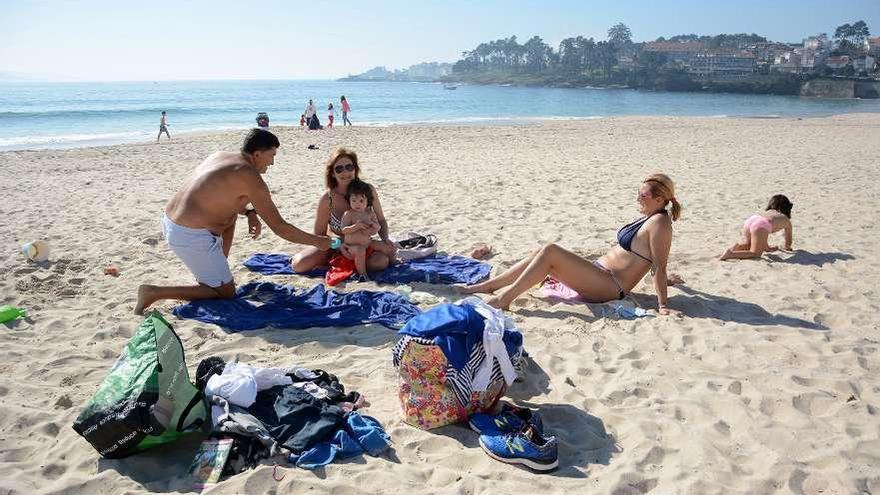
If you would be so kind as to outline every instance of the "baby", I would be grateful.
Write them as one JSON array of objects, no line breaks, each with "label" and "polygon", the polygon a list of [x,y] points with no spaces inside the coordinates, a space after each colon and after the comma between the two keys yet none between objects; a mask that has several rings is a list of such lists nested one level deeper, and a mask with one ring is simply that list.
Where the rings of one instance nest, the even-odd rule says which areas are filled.
[{"label": "baby", "polygon": [[779,194],[772,196],[765,211],[759,214],[753,215],[746,220],[742,230],[743,237],[742,241],[727,249],[720,258],[721,260],[758,258],[765,252],[770,252],[778,250],[777,246],[769,245],[768,240],[771,233],[784,229],[784,250],[792,250],[792,225],[790,220],[793,203],[784,195]]},{"label": "baby", "polygon": [[372,194],[371,187],[363,181],[356,179],[348,186],[347,197],[350,207],[343,216],[342,221],[344,241],[340,250],[343,256],[354,261],[357,271],[364,279],[368,280],[367,275],[366,260],[372,236],[379,232],[380,227],[376,216],[372,209]]}]

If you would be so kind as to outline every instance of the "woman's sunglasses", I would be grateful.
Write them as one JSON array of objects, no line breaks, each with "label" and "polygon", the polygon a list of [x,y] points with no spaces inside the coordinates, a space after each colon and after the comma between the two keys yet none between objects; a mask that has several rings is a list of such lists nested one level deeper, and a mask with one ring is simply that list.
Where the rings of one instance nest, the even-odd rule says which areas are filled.
[{"label": "woman's sunglasses", "polygon": [[351,171],[355,170],[355,165],[351,163],[347,163],[349,164],[341,165],[336,165],[334,168],[335,173],[341,173],[344,171]]}]

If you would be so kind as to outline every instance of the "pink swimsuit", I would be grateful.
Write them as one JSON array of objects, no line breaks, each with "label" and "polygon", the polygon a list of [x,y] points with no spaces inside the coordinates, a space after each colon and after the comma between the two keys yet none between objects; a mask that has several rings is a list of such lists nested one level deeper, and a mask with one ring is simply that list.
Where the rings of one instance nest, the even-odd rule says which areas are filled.
[{"label": "pink swimsuit", "polygon": [[755,214],[757,215],[753,215],[746,220],[744,224],[744,229],[748,230],[750,233],[754,233],[756,230],[765,229],[768,233],[772,232],[772,225],[770,221],[766,218],[760,215]]}]

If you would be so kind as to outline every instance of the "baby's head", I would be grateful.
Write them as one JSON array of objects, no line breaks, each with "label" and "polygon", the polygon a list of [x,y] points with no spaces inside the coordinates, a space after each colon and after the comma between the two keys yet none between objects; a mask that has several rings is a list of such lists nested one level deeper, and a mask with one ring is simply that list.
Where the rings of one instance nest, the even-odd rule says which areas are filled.
[{"label": "baby's head", "polygon": [[786,196],[781,194],[778,194],[771,197],[768,203],[766,210],[774,210],[778,211],[784,215],[789,218],[791,217],[791,211],[793,207],[792,203]]},{"label": "baby's head", "polygon": [[369,184],[359,179],[354,179],[349,185],[347,193],[347,199],[352,210],[362,212],[372,205],[373,198],[372,195],[372,191]]}]

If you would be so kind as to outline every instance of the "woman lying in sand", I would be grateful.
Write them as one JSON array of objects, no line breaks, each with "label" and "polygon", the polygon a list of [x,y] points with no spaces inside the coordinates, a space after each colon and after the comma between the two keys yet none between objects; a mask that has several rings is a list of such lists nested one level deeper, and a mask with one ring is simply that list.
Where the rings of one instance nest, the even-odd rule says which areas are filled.
[{"label": "woman lying in sand", "polygon": [[[338,236],[342,236],[342,217],[351,208],[347,198],[348,188],[351,182],[359,178],[360,170],[357,154],[353,151],[340,147],[332,153],[326,165],[325,176],[325,183],[327,190],[321,197],[318,203],[314,231],[326,235],[331,232]],[[376,216],[380,227],[379,235],[382,240],[370,244],[376,250],[366,261],[368,271],[375,271],[385,269],[395,257],[396,249],[388,237],[388,225],[376,189],[371,185],[372,195],[372,210]],[[339,251],[335,250],[323,251],[310,247],[304,249],[295,255],[292,263],[294,271],[302,273],[321,266],[326,267],[331,258]]]},{"label": "woman lying in sand", "polygon": [[748,259],[760,257],[765,251],[770,252],[780,249],[767,243],[770,234],[784,229],[785,250],[791,250],[792,238],[792,226],[790,220],[793,203],[784,195],[779,194],[772,196],[764,212],[752,215],[745,221],[742,232],[743,236],[742,242],[735,244],[723,253],[719,260],[736,259]]},{"label": "woman lying in sand", "polygon": [[[650,270],[653,274],[654,284],[658,299],[659,314],[670,315],[681,315],[679,311],[667,307],[667,262],[672,240],[672,222],[680,218],[681,206],[675,198],[673,181],[666,175],[657,173],[646,178],[639,189],[638,200],[639,211],[644,217],[621,228],[618,233],[618,246],[596,261],[591,262],[555,244],[549,244],[535,251],[500,275],[481,283],[459,288],[463,293],[491,293],[500,289],[498,293],[487,301],[490,305],[507,310],[511,302],[518,296],[550,275],[577,291],[585,299],[596,302],[604,302],[623,298]],[[667,213],[665,206],[671,202],[671,210]]]}]

